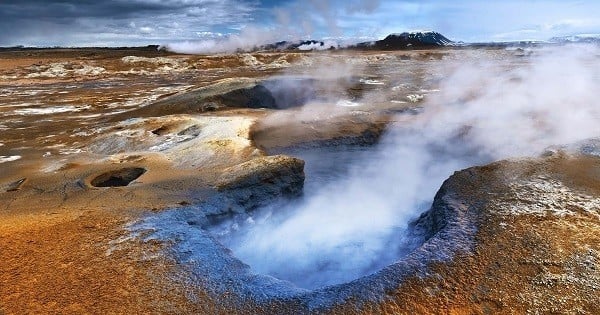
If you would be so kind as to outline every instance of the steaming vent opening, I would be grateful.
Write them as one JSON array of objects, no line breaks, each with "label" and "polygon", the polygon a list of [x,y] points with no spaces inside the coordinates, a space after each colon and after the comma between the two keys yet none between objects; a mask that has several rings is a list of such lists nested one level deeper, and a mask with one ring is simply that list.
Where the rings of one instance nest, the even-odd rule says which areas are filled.
[{"label": "steaming vent opening", "polygon": [[[364,167],[374,150],[374,146],[358,145],[336,145],[327,147],[296,148],[281,152],[304,160],[306,177],[303,195],[297,199],[281,201],[245,214],[213,221],[205,228],[224,246],[230,249],[235,257],[251,267],[253,273],[267,275],[292,283],[300,288],[311,290],[349,282],[376,272],[402,259],[425,241],[424,236],[411,230],[408,218],[396,218],[392,224],[379,225],[390,218],[368,218],[378,213],[372,213],[366,207],[361,214],[353,213],[355,209],[345,209],[334,204],[341,199],[352,199],[350,195],[345,195],[335,187],[351,176],[353,169]],[[354,220],[375,222],[376,227],[359,224]],[[420,212],[426,211],[429,204],[424,204]]]},{"label": "steaming vent opening", "polygon": [[[267,275],[293,283],[297,287],[310,290],[345,283],[375,273],[403,258],[424,242],[425,237],[411,229],[408,223],[430,206],[430,200],[414,202],[405,209],[394,199],[381,205],[381,200],[389,196],[388,187],[377,188],[381,183],[369,186],[361,174],[370,174],[374,159],[380,159],[383,148],[372,142],[359,140],[350,144],[334,141],[329,144],[310,145],[277,150],[267,154],[285,154],[305,160],[305,178],[303,197],[293,200],[281,201],[274,204],[232,217],[218,218],[202,227],[209,232],[238,259],[250,266],[253,273]],[[361,77],[328,78],[294,77],[290,76],[266,80],[241,94],[255,101],[247,103],[270,109],[286,109],[305,106],[327,106],[330,114],[336,111],[344,113],[343,107],[359,106],[365,93],[383,88],[379,81],[372,80],[366,81]],[[398,172],[395,166],[392,174]],[[389,181],[398,183],[394,178]]]},{"label": "steaming vent opening", "polygon": [[[252,86],[248,86],[232,90],[226,93],[213,96],[204,99],[203,110],[208,111],[215,110],[220,107],[231,108],[250,108],[255,109],[262,108],[278,110],[284,110],[319,104],[324,105],[329,104],[354,107],[361,105],[356,101],[360,101],[365,93],[379,89],[384,84],[380,81],[353,76],[349,78],[319,78],[304,76],[284,76],[265,80]],[[339,89],[331,89],[332,86],[339,87]]]},{"label": "steaming vent opening", "polygon": [[275,79],[268,80],[259,85],[265,88],[273,99],[272,107],[276,109],[285,109],[303,106],[317,98],[317,80],[311,78],[293,77],[284,77]]}]

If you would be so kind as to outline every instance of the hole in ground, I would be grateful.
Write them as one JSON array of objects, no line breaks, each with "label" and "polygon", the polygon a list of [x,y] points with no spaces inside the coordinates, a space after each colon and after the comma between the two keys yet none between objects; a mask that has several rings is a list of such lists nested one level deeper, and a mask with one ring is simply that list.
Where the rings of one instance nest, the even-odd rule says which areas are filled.
[{"label": "hole in ground", "polygon": [[[218,241],[231,250],[235,256],[250,266],[255,273],[268,275],[291,282],[301,288],[313,289],[347,282],[375,272],[395,262],[423,243],[424,237],[412,235],[407,226],[408,220],[400,216],[391,219],[390,213],[365,208],[361,213],[345,208],[340,198],[350,200],[354,196],[346,195],[347,181],[356,170],[366,166],[373,153],[373,147],[365,146],[342,145],[331,147],[307,148],[288,150],[286,154],[301,158],[306,162],[305,167],[306,178],[303,197],[293,201],[285,201],[259,209],[249,214],[228,219],[206,228]],[[336,188],[337,184],[345,186],[342,191]],[[424,204],[422,210],[426,210],[429,204]]]},{"label": "hole in ground", "polygon": [[238,89],[222,94],[216,96],[210,97],[205,100],[207,106],[216,106],[213,104],[219,104],[228,107],[257,108],[284,109],[303,106],[309,101],[315,99],[317,94],[316,89],[318,80],[306,78],[285,77],[265,81],[252,87]]},{"label": "hole in ground", "polygon": [[126,186],[138,178],[147,171],[143,168],[133,167],[131,168],[124,168],[103,173],[91,180],[91,185],[95,187],[115,187]]}]

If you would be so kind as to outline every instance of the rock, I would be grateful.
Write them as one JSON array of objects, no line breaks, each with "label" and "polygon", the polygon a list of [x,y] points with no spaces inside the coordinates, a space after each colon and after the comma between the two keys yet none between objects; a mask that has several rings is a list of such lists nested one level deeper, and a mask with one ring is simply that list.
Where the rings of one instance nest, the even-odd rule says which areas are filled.
[{"label": "rock", "polygon": [[199,226],[204,227],[217,223],[225,219],[229,219],[239,215],[246,217],[256,208],[267,205],[279,198],[291,198],[301,195],[304,184],[304,161],[297,158],[281,155],[262,156],[230,167],[222,170],[222,174],[215,182],[213,189],[201,203],[191,206],[192,215]]},{"label": "rock", "polygon": [[191,114],[205,112],[212,112],[225,109],[238,108],[252,108],[285,109],[304,105],[308,101],[315,98],[318,80],[302,78],[290,78],[272,79],[262,81],[243,77],[225,79],[211,85],[188,91],[164,97],[148,105],[122,115],[115,115],[111,120],[120,121],[132,117],[157,117],[178,114]]},{"label": "rock", "polygon": [[259,82],[258,80],[249,78],[239,77],[235,78],[224,79],[207,86],[165,97],[148,105],[130,112],[119,115],[114,115],[113,121],[121,121],[133,117],[158,117],[168,115],[189,113],[187,114],[209,111],[214,111],[219,109],[224,106],[218,102],[219,96],[238,90],[250,89],[256,86]]},{"label": "rock", "polygon": [[253,209],[269,201],[279,197],[293,197],[301,194],[304,183],[304,161],[296,158],[281,155],[260,157],[228,168],[223,171],[223,175],[217,181],[216,187],[219,192],[226,194],[231,201],[247,210]]},{"label": "rock", "polygon": [[117,155],[123,152],[136,152],[143,154],[158,152],[168,158],[176,168],[193,168],[200,167],[212,170],[238,164],[249,159],[257,151],[250,138],[250,128],[255,122],[254,118],[240,115],[219,117],[215,116],[168,115],[168,116],[138,119],[121,122],[110,131],[100,134],[87,145],[87,149],[95,154],[108,155]]},{"label": "rock", "polygon": [[[600,238],[596,232],[600,225],[600,204],[597,200],[600,195],[599,158],[590,156],[560,154],[541,159],[502,161],[457,172],[446,180],[436,195],[432,207],[414,223],[415,231],[423,233],[429,240],[402,261],[383,270],[370,281],[395,286],[389,280],[413,267],[413,275],[396,282],[395,289],[389,288],[386,292],[395,291],[386,301],[374,303],[362,309],[387,309],[391,313],[414,313],[424,309],[440,309],[448,299],[453,302],[451,308],[468,312],[486,309],[493,313],[520,312],[550,313],[559,310],[565,313],[573,313],[584,309],[592,313],[600,312],[600,302],[597,298],[600,288],[596,285],[600,280]],[[344,313],[344,309],[357,311],[354,304],[351,308],[339,308],[332,313]]]},{"label": "rock", "polygon": [[360,117],[356,116],[344,117],[339,117],[335,120],[299,122],[291,119],[286,119],[287,116],[276,116],[286,123],[278,125],[266,123],[259,123],[254,125],[251,132],[251,137],[256,146],[271,154],[284,152],[290,149],[323,147],[343,145],[350,145],[369,146],[377,143],[386,129],[387,123],[385,120],[378,121],[375,116],[370,116]]}]

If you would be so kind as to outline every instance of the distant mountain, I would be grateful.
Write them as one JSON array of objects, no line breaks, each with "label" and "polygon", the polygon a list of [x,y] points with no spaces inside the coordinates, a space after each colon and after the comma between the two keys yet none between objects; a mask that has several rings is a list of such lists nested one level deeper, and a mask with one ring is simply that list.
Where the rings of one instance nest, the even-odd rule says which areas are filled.
[{"label": "distant mountain", "polygon": [[548,40],[549,42],[554,43],[566,44],[567,43],[591,43],[600,44],[600,34],[592,34],[590,35],[578,35],[568,36],[558,37],[554,37]]},{"label": "distant mountain", "polygon": [[396,34],[391,34],[382,40],[360,43],[354,46],[356,48],[366,49],[389,50],[412,49],[441,47],[454,45],[455,43],[438,32],[430,31],[426,31],[422,32],[407,32]]},{"label": "distant mountain", "polygon": [[438,32],[430,31],[422,32],[407,32],[395,34],[391,34],[382,40],[361,43],[345,47],[340,46],[337,42],[330,40],[321,41],[315,40],[306,40],[294,42],[288,41],[283,41],[272,44],[262,46],[257,48],[259,50],[275,50],[279,51],[290,50],[298,50],[302,51],[315,50],[327,50],[344,48],[353,49],[384,50],[394,50],[411,49],[430,48],[450,46],[459,46],[461,43],[455,43]]},{"label": "distant mountain", "polygon": [[547,45],[551,45],[573,43],[591,43],[600,44],[600,34],[594,35],[580,35],[550,38],[548,41],[528,40],[499,42],[474,42],[470,43],[458,42],[454,42],[438,32],[432,31],[417,31],[391,34],[381,40],[359,43],[354,45],[344,46],[332,40],[313,40],[291,41],[283,41],[272,44],[257,47],[256,50],[281,51],[299,51],[322,50],[347,49],[362,50],[400,50],[423,49],[449,47],[458,48],[514,48],[539,47]]}]

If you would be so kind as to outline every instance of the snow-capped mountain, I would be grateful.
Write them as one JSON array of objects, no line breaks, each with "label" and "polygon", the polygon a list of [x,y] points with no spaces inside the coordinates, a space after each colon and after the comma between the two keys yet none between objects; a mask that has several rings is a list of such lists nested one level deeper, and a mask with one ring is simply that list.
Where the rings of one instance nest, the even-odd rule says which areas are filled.
[{"label": "snow-capped mountain", "polygon": [[453,45],[455,43],[438,32],[432,31],[421,31],[417,32],[407,32],[391,34],[382,40],[380,40],[373,42],[367,42],[356,45],[357,48],[367,48],[387,50],[422,48],[427,48],[449,46]]}]

